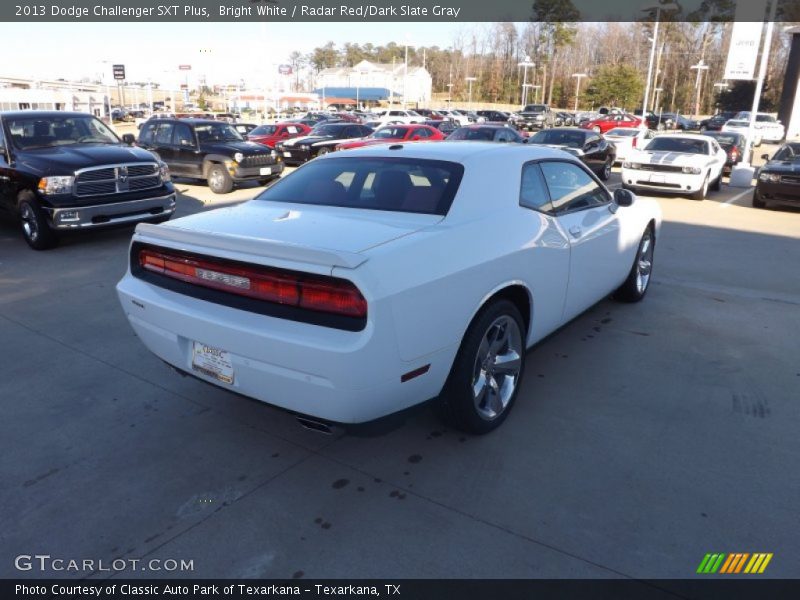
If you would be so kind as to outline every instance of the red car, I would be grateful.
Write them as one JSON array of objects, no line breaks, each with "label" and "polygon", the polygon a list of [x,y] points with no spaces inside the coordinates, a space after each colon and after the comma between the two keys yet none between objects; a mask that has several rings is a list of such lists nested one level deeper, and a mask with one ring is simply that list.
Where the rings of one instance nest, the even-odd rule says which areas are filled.
[{"label": "red car", "polygon": [[580,127],[586,129],[590,129],[598,133],[603,133],[617,127],[629,127],[633,128],[641,126],[642,120],[638,117],[628,114],[607,114],[582,124]]},{"label": "red car", "polygon": [[246,136],[247,140],[263,144],[273,149],[276,143],[288,139],[306,135],[311,131],[311,127],[299,122],[284,122],[271,125],[262,125],[254,129]]},{"label": "red car", "polygon": [[401,141],[439,141],[444,139],[445,135],[437,129],[426,125],[386,125],[377,130],[369,136],[365,138],[342,143],[335,148],[338,150],[342,150]]}]

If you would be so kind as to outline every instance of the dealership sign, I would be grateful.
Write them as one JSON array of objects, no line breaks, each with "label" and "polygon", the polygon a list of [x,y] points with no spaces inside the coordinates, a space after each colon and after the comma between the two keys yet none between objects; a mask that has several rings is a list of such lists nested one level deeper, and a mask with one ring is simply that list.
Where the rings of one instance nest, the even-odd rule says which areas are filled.
[{"label": "dealership sign", "polygon": [[763,22],[736,22],[733,26],[729,51],[726,65],[724,79],[741,79],[750,80],[755,78],[755,68],[763,26]]},{"label": "dealership sign", "polygon": [[114,79],[119,80],[125,80],[125,66],[121,64],[113,64],[112,67],[113,75]]}]

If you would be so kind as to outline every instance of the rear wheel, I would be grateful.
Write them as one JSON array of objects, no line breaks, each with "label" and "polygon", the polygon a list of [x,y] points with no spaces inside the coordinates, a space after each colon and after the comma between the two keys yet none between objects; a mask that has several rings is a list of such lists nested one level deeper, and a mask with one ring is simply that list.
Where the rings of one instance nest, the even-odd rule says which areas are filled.
[{"label": "rear wheel", "polygon": [[54,231],[50,229],[45,213],[38,204],[35,199],[31,194],[25,194],[20,199],[18,203],[21,228],[24,237],[29,246],[36,250],[46,250],[54,247],[58,244],[58,239]]},{"label": "rear wheel", "polygon": [[633,265],[625,282],[614,292],[614,298],[623,302],[638,302],[644,297],[649,287],[652,271],[654,252],[655,239],[652,226],[648,226],[641,239]]},{"label": "rear wheel", "polygon": [[525,338],[523,320],[517,307],[509,300],[498,300],[485,307],[477,316],[467,331],[437,405],[440,416],[453,426],[464,431],[477,434],[485,434],[495,429],[505,420],[515,401],[524,369]]},{"label": "rear wheel", "polygon": [[608,157],[602,167],[598,173],[599,178],[603,181],[607,181],[611,175],[613,163],[614,162],[612,157]]},{"label": "rear wheel", "polygon": [[223,165],[214,164],[209,167],[207,180],[208,185],[212,192],[219,194],[229,193],[233,187],[233,181],[230,175]]}]

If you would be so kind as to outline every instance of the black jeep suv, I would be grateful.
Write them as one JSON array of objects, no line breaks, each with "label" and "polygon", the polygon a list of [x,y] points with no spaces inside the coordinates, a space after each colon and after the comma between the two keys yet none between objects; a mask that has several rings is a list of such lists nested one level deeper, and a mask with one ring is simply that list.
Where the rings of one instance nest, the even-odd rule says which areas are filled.
[{"label": "black jeep suv", "polygon": [[155,152],[169,167],[173,175],[206,180],[212,192],[221,194],[230,192],[236,182],[257,180],[263,185],[280,175],[284,168],[283,159],[279,153],[261,144],[245,140],[233,125],[215,120],[167,118],[151,120],[142,125],[137,142],[139,146]]},{"label": "black jeep suv", "polygon": [[42,250],[57,245],[59,232],[88,229],[141,221],[160,222],[168,220],[175,210],[176,197],[167,166],[149,151],[125,145],[109,127],[90,114],[73,112],[20,111],[0,113],[0,211],[19,220],[26,241],[33,249]]}]

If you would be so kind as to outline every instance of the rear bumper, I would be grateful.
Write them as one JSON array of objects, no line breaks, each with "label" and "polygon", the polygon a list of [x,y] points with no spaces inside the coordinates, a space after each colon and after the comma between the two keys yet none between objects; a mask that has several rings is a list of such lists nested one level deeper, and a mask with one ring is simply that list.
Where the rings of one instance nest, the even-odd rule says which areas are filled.
[{"label": "rear bumper", "polygon": [[167,215],[171,215],[176,209],[176,193],[171,193],[158,197],[87,206],[52,208],[54,207],[43,207],[50,217],[51,228],[58,230],[65,230],[84,229],[136,222]]},{"label": "rear bumper", "polygon": [[[353,424],[371,421],[423,402],[438,395],[447,376],[456,348],[449,348],[413,361],[401,361],[393,326],[385,321],[392,315],[387,302],[371,303],[369,322],[363,331],[345,331],[257,314],[195,299],[152,285],[133,276],[129,273],[117,284],[117,292],[124,311],[135,332],[148,349],[167,363],[221,388],[294,412],[332,422]],[[226,383],[192,367],[194,341],[228,352],[233,369],[233,383]],[[431,365],[427,373],[404,383],[400,376],[427,364]],[[375,321],[385,322],[383,326],[375,328]]]}]

